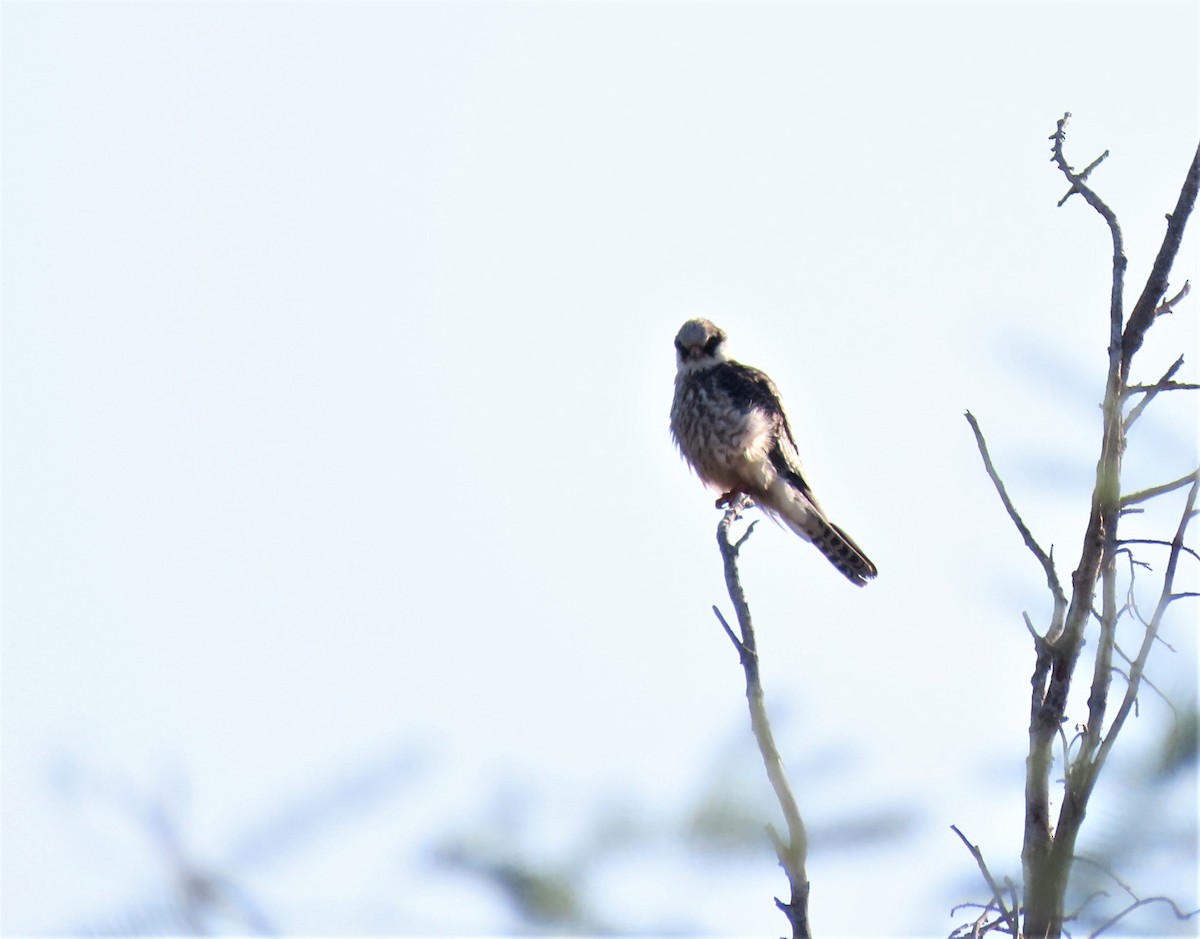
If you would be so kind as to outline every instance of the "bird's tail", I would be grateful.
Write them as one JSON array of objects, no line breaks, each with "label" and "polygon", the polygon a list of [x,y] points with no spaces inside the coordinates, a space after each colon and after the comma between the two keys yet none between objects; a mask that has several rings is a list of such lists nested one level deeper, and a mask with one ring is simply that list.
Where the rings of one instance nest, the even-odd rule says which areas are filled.
[{"label": "bird's tail", "polygon": [[806,505],[798,512],[799,506],[792,502],[792,511],[773,511],[796,534],[809,541],[851,582],[861,587],[877,575],[877,568],[847,533],[824,517],[823,513],[814,506]]},{"label": "bird's tail", "polygon": [[848,579],[857,586],[865,586],[869,580],[877,576],[877,568],[853,540],[841,528],[826,520],[822,519],[821,531],[811,539],[813,543],[830,562]]}]

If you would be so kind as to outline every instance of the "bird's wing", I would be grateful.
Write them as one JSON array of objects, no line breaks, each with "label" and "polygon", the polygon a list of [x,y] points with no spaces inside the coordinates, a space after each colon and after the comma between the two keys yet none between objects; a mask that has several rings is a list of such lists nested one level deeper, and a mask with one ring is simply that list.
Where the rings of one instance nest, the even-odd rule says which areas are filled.
[{"label": "bird's wing", "polygon": [[794,438],[777,388],[769,376],[759,370],[730,360],[724,368],[718,369],[716,377],[723,390],[734,400],[747,402],[748,406],[760,412],[769,419],[774,429],[774,444],[767,455],[776,471],[812,502],[814,506],[818,505],[804,476]]}]

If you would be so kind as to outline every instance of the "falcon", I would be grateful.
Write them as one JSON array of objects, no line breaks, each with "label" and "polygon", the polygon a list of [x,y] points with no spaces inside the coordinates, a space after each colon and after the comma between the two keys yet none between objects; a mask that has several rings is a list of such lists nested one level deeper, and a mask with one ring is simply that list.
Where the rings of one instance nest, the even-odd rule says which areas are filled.
[{"label": "falcon", "polygon": [[682,326],[675,339],[677,370],[671,416],[671,431],[679,450],[703,482],[723,492],[718,508],[743,495],[803,539],[811,542],[851,582],[861,587],[877,574],[876,567],[846,532],[830,521],[805,479],[793,436],[776,386],[766,374],[729,358],[725,349],[726,333],[706,319],[691,319]]}]

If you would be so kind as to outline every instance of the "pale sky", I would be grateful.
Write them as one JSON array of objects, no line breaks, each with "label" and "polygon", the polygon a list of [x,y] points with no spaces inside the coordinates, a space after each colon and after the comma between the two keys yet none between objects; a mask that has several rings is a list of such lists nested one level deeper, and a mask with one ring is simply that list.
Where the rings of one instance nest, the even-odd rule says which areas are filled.
[{"label": "pale sky", "polygon": [[[781,389],[816,492],[881,569],[877,582],[856,591],[809,546],[765,522],[743,550],[743,579],[757,623],[768,705],[809,826],[902,809],[909,823],[857,852],[814,843],[812,917],[820,935],[947,935],[951,904],[984,896],[972,861],[948,827],[957,823],[1003,874],[1018,876],[1031,645],[1020,612],[1045,621],[1045,581],[990,490],[962,411],[976,414],[1027,521],[1069,574],[1078,553],[1097,450],[1111,256],[1107,230],[1052,167],[1048,137],[1069,109],[1068,156],[1078,168],[1110,149],[1091,182],[1120,216],[1130,259],[1128,304],[1142,285],[1197,141],[1196,3],[127,3],[3,2],[2,15],[3,590],[0,929],[11,935],[90,929],[161,888],[162,858],[113,791],[165,804],[193,852],[240,882],[285,933],[505,933],[520,923],[476,882],[430,862],[438,838],[491,826],[541,860],[561,856],[604,806],[630,805],[666,826],[721,776],[756,794],[765,784],[749,733],[738,661],[709,608],[727,605],[714,535],[720,513],[674,451],[667,430],[678,325],[704,315],[727,330],[734,357],[769,371]],[[729,866],[644,853],[608,864],[586,893],[610,923],[632,930],[777,935],[785,924],[770,900],[786,888],[764,838],[761,852]],[[249,858],[247,838],[340,780],[411,753],[415,767],[398,788],[283,855]],[[1196,466],[1195,402],[1175,395],[1130,439],[1129,489],[1173,479]],[[1153,330],[1136,379],[1152,380],[1184,352],[1183,380],[1197,381],[1196,299]],[[1155,680],[1182,707],[1195,698],[1195,608],[1173,620]],[[1195,861],[1162,873],[1148,855],[1123,870],[1139,888],[1197,907]],[[1155,698],[1129,730],[1130,776],[1171,717]],[[1127,810],[1115,780],[1093,814],[1098,839]],[[1197,277],[1195,219],[1172,282]],[[1149,918],[1150,930],[1196,930]]]}]

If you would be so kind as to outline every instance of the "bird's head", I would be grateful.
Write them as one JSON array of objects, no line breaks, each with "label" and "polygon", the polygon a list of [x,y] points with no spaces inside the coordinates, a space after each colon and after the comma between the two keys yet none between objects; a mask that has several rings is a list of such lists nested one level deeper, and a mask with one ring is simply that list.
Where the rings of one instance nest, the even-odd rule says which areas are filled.
[{"label": "bird's head", "polygon": [[679,369],[704,368],[727,360],[725,349],[726,333],[708,319],[696,318],[685,322],[679,331],[674,341]]}]

